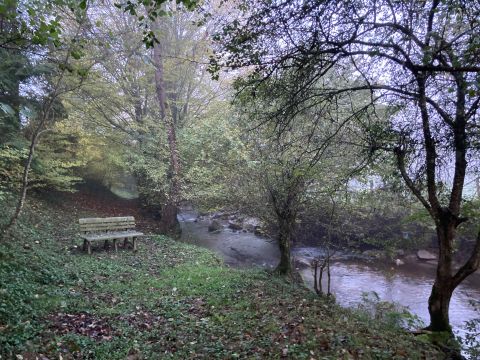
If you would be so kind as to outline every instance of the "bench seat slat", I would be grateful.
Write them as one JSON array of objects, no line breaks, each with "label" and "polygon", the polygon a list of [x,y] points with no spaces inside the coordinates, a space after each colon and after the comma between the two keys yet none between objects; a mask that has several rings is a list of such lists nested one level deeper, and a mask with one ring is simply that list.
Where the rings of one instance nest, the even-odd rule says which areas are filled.
[{"label": "bench seat slat", "polygon": [[126,217],[117,217],[97,218],[83,218],[79,219],[79,224],[89,224],[104,223],[108,223],[129,222],[134,222],[134,217],[132,216],[128,216]]},{"label": "bench seat slat", "polygon": [[81,231],[94,231],[105,230],[126,229],[135,228],[135,224],[129,223],[124,223],[120,224],[105,224],[99,225],[101,224],[93,225],[81,225],[80,228]]},{"label": "bench seat slat", "polygon": [[135,224],[135,222],[131,221],[125,221],[123,222],[108,222],[102,223],[84,224],[80,224],[81,227],[88,227],[105,226],[111,225],[113,226],[117,226],[125,224]]},{"label": "bench seat slat", "polygon": [[87,227],[103,226],[108,225],[112,225],[131,224],[135,224],[135,221],[123,221],[121,222],[113,222],[95,223],[86,223],[80,224],[80,226]]},{"label": "bench seat slat", "polygon": [[134,225],[136,224],[132,221],[123,221],[121,222],[116,222],[114,223],[110,222],[106,223],[84,224],[80,224],[81,227],[86,227],[105,226],[115,226],[130,225]]},{"label": "bench seat slat", "polygon": [[134,231],[129,231],[127,232],[123,231],[121,232],[102,233],[98,234],[89,234],[81,235],[81,239],[82,238],[89,241],[105,240],[114,239],[120,239],[124,238],[133,237],[143,236],[144,234],[140,232]]}]

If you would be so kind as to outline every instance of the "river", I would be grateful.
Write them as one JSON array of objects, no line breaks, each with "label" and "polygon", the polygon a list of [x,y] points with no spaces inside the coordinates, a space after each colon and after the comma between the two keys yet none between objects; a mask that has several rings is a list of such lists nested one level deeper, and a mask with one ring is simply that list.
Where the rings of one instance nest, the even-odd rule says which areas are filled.
[{"label": "river", "polygon": [[[394,302],[408,308],[410,312],[418,316],[423,322],[428,323],[427,299],[430,293],[435,271],[433,266],[420,263],[410,263],[398,266],[379,262],[371,264],[361,260],[344,259],[334,261],[331,267],[331,280],[332,290],[338,303],[343,306],[354,307],[362,302],[362,295],[366,292],[375,292],[382,301]],[[226,227],[218,233],[208,233],[208,222],[202,221],[195,222],[196,214],[185,212],[179,216],[182,228],[182,241],[205,247],[214,250],[222,256],[226,264],[233,267],[245,267],[258,266],[269,269],[273,269],[279,261],[279,252],[277,244],[273,241],[262,238],[248,232],[232,231]],[[480,299],[480,277],[477,273],[474,278],[468,279],[457,288],[451,301],[450,310],[450,318],[452,326],[457,334],[463,335],[465,322],[479,316],[471,306],[470,301]],[[291,252],[295,256],[310,259],[322,252],[321,248],[294,247]],[[299,270],[307,286],[313,287],[313,275],[311,269],[305,268]]]}]

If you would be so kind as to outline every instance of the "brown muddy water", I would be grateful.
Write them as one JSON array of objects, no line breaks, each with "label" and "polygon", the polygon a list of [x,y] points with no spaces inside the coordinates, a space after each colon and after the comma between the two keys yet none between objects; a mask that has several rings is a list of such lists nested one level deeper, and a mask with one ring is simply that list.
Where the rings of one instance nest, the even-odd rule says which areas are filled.
[{"label": "brown muddy water", "polygon": [[[344,257],[333,262],[331,269],[331,287],[338,303],[343,306],[354,307],[361,303],[365,293],[375,292],[382,301],[393,302],[405,307],[412,313],[418,316],[424,323],[428,323],[428,315],[427,302],[431,289],[435,273],[434,266],[414,262],[399,266],[378,262],[374,263]],[[208,233],[208,222],[204,221],[195,222],[196,214],[187,212],[179,215],[182,227],[182,241],[194,244],[214,250],[223,257],[226,264],[233,267],[248,267],[257,266],[269,269],[273,269],[279,262],[279,251],[276,242],[255,235],[247,232],[234,232],[226,227],[218,233]],[[450,320],[455,332],[460,335],[464,334],[465,322],[480,316],[471,306],[470,300],[480,300],[480,275],[477,273],[457,288],[453,296],[450,307]],[[291,250],[294,256],[310,259],[323,253],[321,248],[303,247],[297,247]],[[307,286],[313,288],[313,275],[310,267],[299,270]]]}]

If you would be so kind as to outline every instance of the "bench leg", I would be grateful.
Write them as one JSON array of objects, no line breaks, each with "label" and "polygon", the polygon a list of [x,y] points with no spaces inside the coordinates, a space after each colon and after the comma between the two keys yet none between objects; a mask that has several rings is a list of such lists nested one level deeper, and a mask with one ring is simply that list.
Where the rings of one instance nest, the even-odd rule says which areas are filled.
[{"label": "bench leg", "polygon": [[104,243],[104,249],[106,249],[110,246],[107,245],[109,245],[108,240],[105,240]]},{"label": "bench leg", "polygon": [[137,241],[136,243],[137,238],[135,237],[132,238],[133,244],[133,249],[135,253],[138,249],[137,248]]},{"label": "bench leg", "polygon": [[84,239],[83,246],[83,251],[86,252],[87,250],[87,240]]},{"label": "bench leg", "polygon": [[124,238],[123,247],[125,250],[127,248],[128,242],[128,238]]},{"label": "bench leg", "polygon": [[118,246],[117,239],[113,239],[113,241],[115,252],[119,251],[118,250]]},{"label": "bench leg", "polygon": [[90,255],[92,254],[91,247],[91,242],[89,241],[87,241],[87,246],[88,254]]}]

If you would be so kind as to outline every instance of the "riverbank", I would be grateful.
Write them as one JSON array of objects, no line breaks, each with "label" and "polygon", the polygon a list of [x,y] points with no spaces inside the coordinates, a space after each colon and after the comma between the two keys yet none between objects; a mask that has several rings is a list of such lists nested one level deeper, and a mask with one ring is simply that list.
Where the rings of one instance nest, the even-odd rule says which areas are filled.
[{"label": "riverbank", "polygon": [[[383,306],[392,306],[393,302],[399,310],[405,308],[419,319],[415,328],[425,327],[430,322],[427,304],[435,276],[436,267],[433,262],[420,260],[415,254],[404,253],[400,255],[403,263],[397,263],[391,259],[365,255],[346,249],[335,251],[332,257],[331,268],[331,288],[338,304],[342,306],[355,309],[364,305],[366,294],[379,302]],[[185,211],[180,215],[182,230],[181,241],[205,247],[214,251],[222,257],[227,264],[237,268],[250,268],[254,266],[266,269],[274,269],[278,263],[280,255],[277,243],[268,238],[260,237],[249,231],[239,231],[231,228],[227,218],[219,221],[220,227],[214,231],[209,231],[211,218],[198,219],[195,212]],[[464,281],[455,291],[450,303],[450,321],[455,334],[464,339],[476,333],[467,327],[467,323],[478,319],[479,313],[471,303],[480,297],[480,283],[474,274]],[[312,260],[318,257],[322,258],[326,256],[325,248],[309,246],[307,247],[296,244],[291,250],[296,267],[306,285],[313,291],[313,272],[311,266]],[[323,290],[327,288],[326,274],[323,278]]]},{"label": "riverbank", "polygon": [[139,253],[134,253],[129,249],[121,249],[118,253],[98,247],[90,257],[79,251],[75,220],[92,210],[57,196],[55,200],[37,199],[29,202],[12,239],[8,243],[0,245],[0,350],[4,358],[61,358],[127,359],[174,358],[178,359],[219,358],[378,359],[405,358],[440,359],[445,357],[434,347],[390,324],[369,318],[365,313],[344,309],[327,300],[318,298],[302,286],[296,285],[262,271],[229,268],[211,251],[158,236],[151,236],[141,241]]}]

